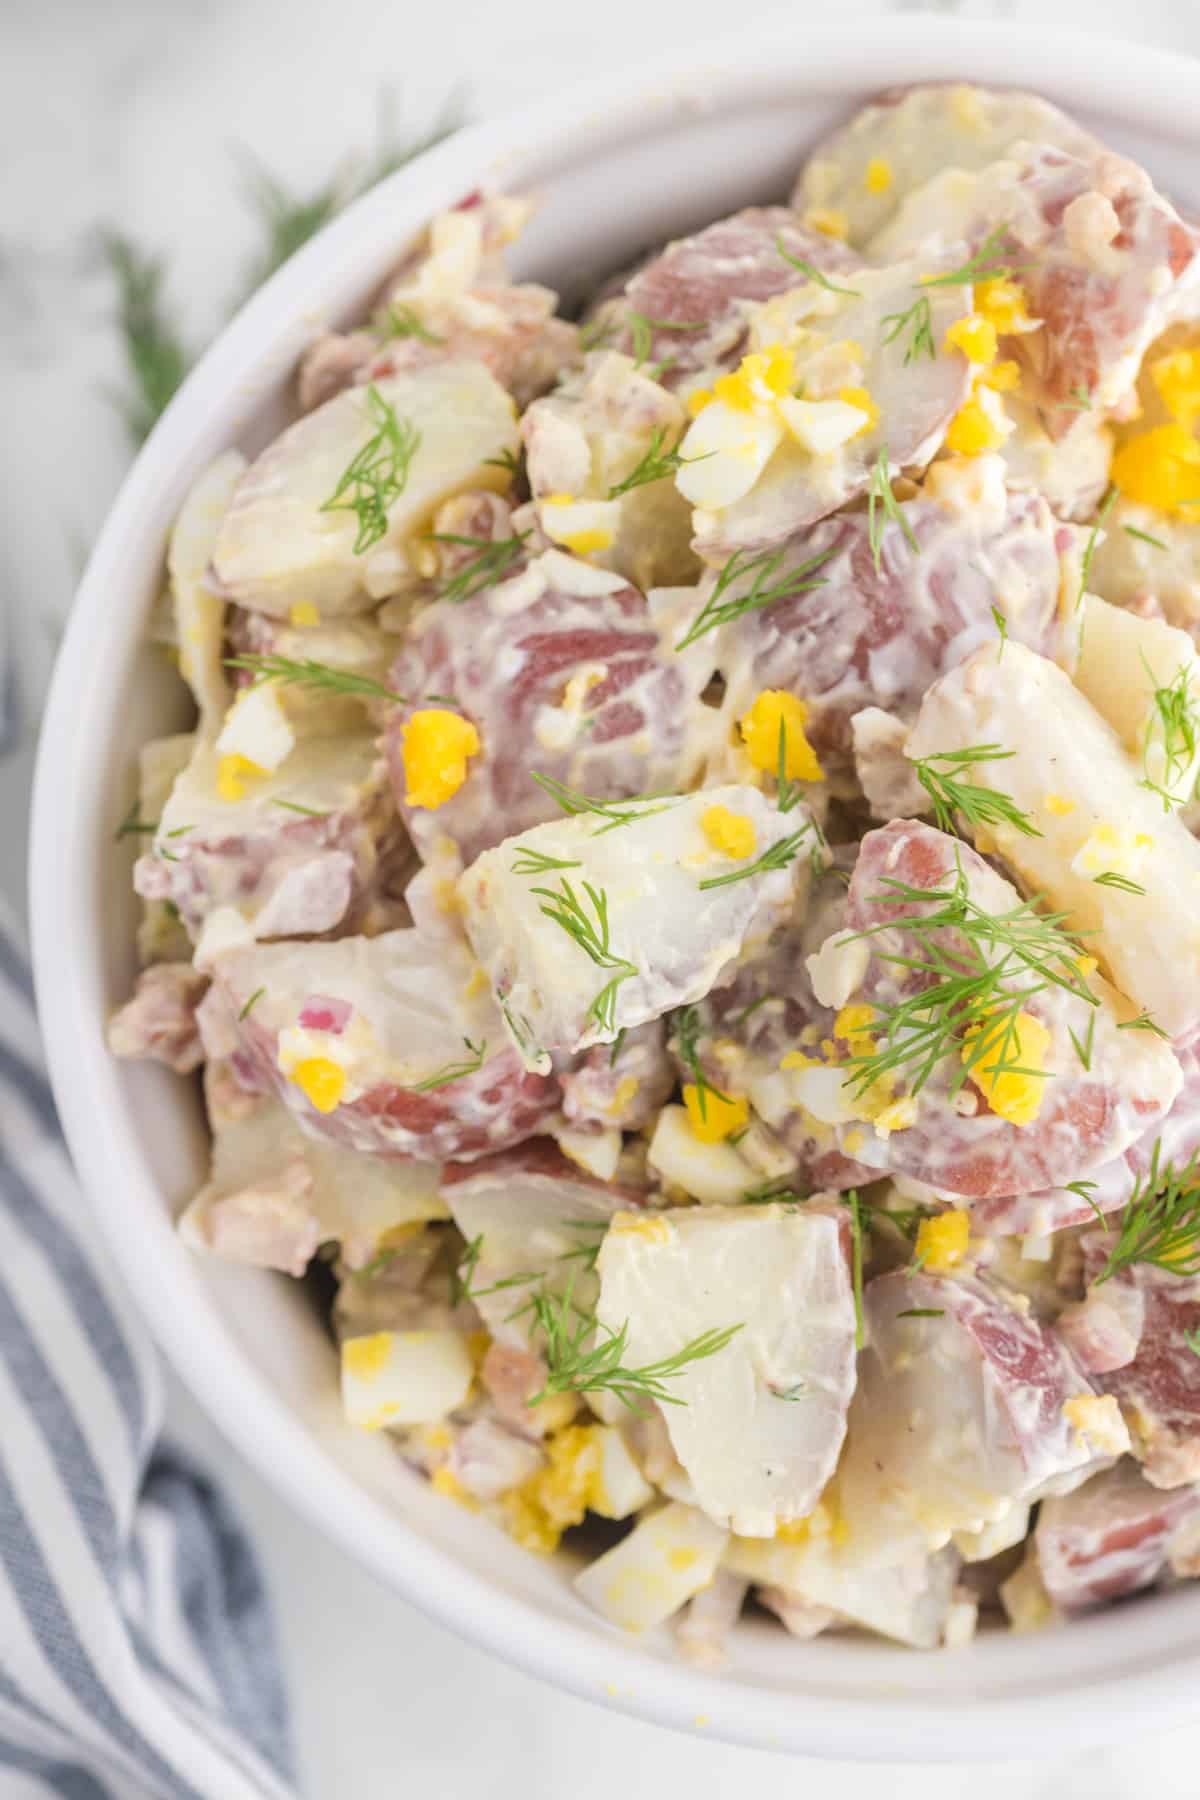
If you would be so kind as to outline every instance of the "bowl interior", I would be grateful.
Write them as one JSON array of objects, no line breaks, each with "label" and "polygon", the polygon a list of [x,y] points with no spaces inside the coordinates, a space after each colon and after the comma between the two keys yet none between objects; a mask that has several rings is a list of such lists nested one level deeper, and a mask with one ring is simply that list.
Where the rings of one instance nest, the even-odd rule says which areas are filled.
[{"label": "bowl interior", "polygon": [[182,1373],[231,1437],[287,1497],[425,1608],[506,1656],[600,1701],[764,1746],[861,1756],[1028,1754],[1030,1744],[1119,1729],[1103,1695],[1121,1687],[1125,1720],[1135,1695],[1146,1719],[1174,1704],[1166,1672],[1200,1656],[1200,1593],[1178,1592],[1108,1613],[1036,1641],[990,1633],[965,1652],[923,1656],[851,1636],[801,1644],[766,1622],[746,1621],[725,1671],[706,1675],[676,1662],[668,1636],[629,1642],[574,1599],[569,1556],[541,1561],[427,1489],[382,1438],[349,1431],[340,1418],[334,1359],[324,1327],[300,1284],[185,1253],[170,1224],[205,1172],[204,1128],[195,1088],[149,1065],[113,1064],[103,1047],[103,1023],[134,977],[135,908],[126,849],[112,838],[131,796],[137,746],[189,717],[180,684],[142,634],[161,577],[165,532],[189,482],[212,454],[233,441],[253,452],[279,427],[294,359],[318,322],[350,322],[429,213],[485,183],[538,191],[542,209],[513,257],[517,275],[544,280],[571,300],[649,245],[749,202],[783,197],[806,146],[856,98],[892,81],[960,76],[1037,86],[1144,161],[1180,202],[1200,201],[1199,128],[1185,128],[1188,66],[1123,47],[1096,48],[911,19],[871,22],[871,44],[805,32],[651,73],[633,86],[551,103],[521,122],[479,128],[434,152],[355,208],[275,279],[224,336],[179,397],[129,478],[89,567],[51,697],[35,799],[34,918],[40,995],[57,1093],[76,1161],[129,1286]]}]

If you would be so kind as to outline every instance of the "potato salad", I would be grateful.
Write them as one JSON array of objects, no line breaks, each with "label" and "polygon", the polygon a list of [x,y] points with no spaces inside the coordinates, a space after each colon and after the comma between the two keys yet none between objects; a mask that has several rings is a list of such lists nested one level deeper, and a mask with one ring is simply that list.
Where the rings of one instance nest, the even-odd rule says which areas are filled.
[{"label": "potato salad", "polygon": [[357,327],[315,335],[296,372],[293,422],[252,460],[231,448],[200,474],[174,526],[152,630],[195,697],[193,729],[143,747],[137,796],[116,835],[135,848],[141,976],[109,1027],[112,1051],[203,1076],[212,1166],[179,1223],[191,1247],[309,1281],[328,1311],[348,1424],[382,1434],[436,1492],[538,1555],[564,1551],[581,1601],[629,1632],[669,1626],[685,1656],[715,1662],[747,1604],[799,1637],[858,1629],[916,1648],[965,1645],[982,1622],[1028,1631],[1200,1571],[1200,234],[1142,170],[1036,95],[944,84],[886,93],[811,148],[788,199],[725,217],[612,275],[576,320],[507,266],[530,206],[482,192],[435,218]]}]

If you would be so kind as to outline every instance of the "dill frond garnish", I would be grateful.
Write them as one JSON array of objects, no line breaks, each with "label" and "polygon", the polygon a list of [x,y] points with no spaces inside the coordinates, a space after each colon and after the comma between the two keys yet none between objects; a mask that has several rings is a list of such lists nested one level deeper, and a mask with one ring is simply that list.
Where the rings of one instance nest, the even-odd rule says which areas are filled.
[{"label": "dill frond garnish", "polygon": [[406,1087],[405,1092],[422,1093],[436,1090],[476,1072],[482,1067],[488,1047],[486,1040],[477,1045],[464,1036],[463,1042],[468,1053],[468,1057],[457,1063],[446,1065],[420,1082]]},{"label": "dill frond garnish", "polygon": [[248,998],[238,1013],[237,1018],[238,1022],[245,1020],[259,999],[265,994],[266,990],[265,986],[260,986]]},{"label": "dill frond garnish", "polygon": [[1121,1271],[1141,1262],[1181,1276],[1200,1275],[1200,1152],[1195,1152],[1178,1171],[1171,1162],[1161,1161],[1161,1139],[1154,1146],[1148,1171],[1138,1178],[1116,1226],[1116,1240],[1094,1285],[1099,1285]]},{"label": "dill frond garnish", "polygon": [[158,828],[158,821],[144,821],[139,817],[139,803],[136,799],[114,833],[114,842],[131,835],[154,835]]},{"label": "dill frond garnish", "polygon": [[880,325],[891,328],[883,333],[882,344],[889,346],[908,329],[911,335],[904,351],[903,362],[906,367],[924,355],[936,360],[937,351],[932,331],[932,312],[931,303],[927,295],[921,295],[906,312],[884,315]]},{"label": "dill frond garnish", "polygon": [[631,345],[636,367],[642,366],[648,359],[653,341],[653,334],[657,331],[680,333],[689,333],[705,329],[706,321],[675,321],[652,317],[631,309],[625,316],[625,322],[630,331]]},{"label": "dill frond garnish", "polygon": [[787,251],[781,233],[776,240],[776,250],[783,260],[803,274],[807,280],[832,293],[850,297],[861,297],[861,291],[835,284],[813,265],[805,260],[796,258]]},{"label": "dill frond garnish", "polygon": [[987,235],[976,253],[963,265],[942,275],[924,278],[918,285],[924,288],[970,285],[981,279],[1006,279],[1014,273],[1014,269],[1006,259],[1002,259],[1002,250],[1008,233],[1007,226],[1000,225]]},{"label": "dill frond garnish", "polygon": [[523,531],[501,541],[449,533],[429,533],[432,541],[474,548],[478,551],[439,591],[438,598],[453,604],[461,603],[484,589],[501,581],[522,554],[531,532]]},{"label": "dill frond garnish", "polygon": [[707,1119],[707,1097],[711,1094],[715,1099],[728,1103],[730,1098],[707,1079],[698,1054],[697,1043],[702,1031],[698,1008],[694,1005],[689,1005],[676,1014],[675,1027],[679,1058],[685,1063],[696,1089],[697,1103],[702,1121]]},{"label": "dill frond garnish", "polygon": [[443,345],[446,339],[428,330],[411,305],[391,303],[376,318],[373,328],[383,342],[411,338],[430,345]]},{"label": "dill frond garnish", "polygon": [[549,888],[534,888],[530,891],[546,902],[539,909],[542,915],[560,927],[599,968],[616,971],[590,1004],[587,1016],[593,1019],[601,1030],[614,1030],[617,993],[621,983],[638,973],[636,966],[611,950],[607,892],[585,881],[582,885],[586,901],[582,900],[566,877],[561,876],[557,891]]},{"label": "dill frond garnish", "polygon": [[255,676],[255,685],[272,684],[295,686],[304,691],[331,693],[366,698],[383,699],[393,703],[405,703],[405,697],[371,678],[312,660],[298,660],[274,654],[243,654],[225,659],[225,667],[246,670]]},{"label": "dill frond garnish", "polygon": [[662,812],[679,803],[683,796],[635,796],[623,801],[602,801],[591,798],[540,772],[534,772],[532,778],[551,796],[567,816],[594,815],[605,821],[590,834],[597,836]]},{"label": "dill frond garnish", "polygon": [[871,476],[867,493],[868,509],[868,542],[876,574],[881,572],[882,544],[885,521],[889,518],[899,525],[913,553],[920,555],[920,546],[906,514],[893,493],[889,453],[886,446],[881,446]]},{"label": "dill frond garnish", "polygon": [[512,872],[523,875],[552,873],[553,871],[582,867],[581,863],[577,860],[557,858],[533,849],[526,848],[518,852],[511,865]]},{"label": "dill frond garnish", "polygon": [[[674,646],[680,652],[707,633],[749,612],[759,610],[824,584],[824,578],[810,579],[836,551],[831,547],[775,579],[784,557],[784,550],[765,551],[752,556],[736,550],[719,572],[715,588],[687,632]],[[734,581],[753,575],[753,580],[749,589],[743,594],[727,600],[723,598]]]},{"label": "dill frond garnish", "polygon": [[168,310],[163,297],[164,271],[163,261],[146,253],[127,235],[108,231],[101,239],[102,252],[117,290],[119,328],[125,357],[127,390],[116,398],[132,443],[142,444],[187,374],[193,359]]},{"label": "dill frond garnish", "polygon": [[1081,604],[1084,595],[1088,590],[1093,560],[1098,544],[1099,536],[1118,497],[1118,490],[1112,486],[1102,500],[1087,540],[1082,560],[1080,588],[1077,605]]},{"label": "dill frond garnish", "polygon": [[366,410],[376,429],[347,466],[330,497],[321,505],[321,512],[350,511],[356,515],[358,526],[352,553],[362,555],[387,534],[389,508],[404,491],[413,459],[421,443],[421,434],[408,418],[400,418],[373,382],[366,388]]},{"label": "dill frond garnish", "polygon": [[1108,871],[1093,877],[1094,884],[1111,888],[1131,894],[1145,897],[1146,889],[1136,882],[1118,872]]},{"label": "dill frond garnish", "polygon": [[655,427],[652,433],[650,444],[640,460],[625,478],[609,488],[608,499],[616,499],[642,485],[647,485],[672,476],[682,467],[693,462],[706,459],[712,452],[700,457],[681,457],[679,447],[687,431],[682,430],[671,449],[663,450],[667,430],[662,427]]},{"label": "dill frond garnish", "polygon": [[1166,551],[1169,547],[1167,543],[1151,534],[1131,525],[1125,524],[1122,528],[1127,535],[1135,539],[1146,543],[1155,548]]},{"label": "dill frond garnish", "polygon": [[[1166,812],[1191,796],[1173,792],[1180,777],[1194,765],[1200,743],[1200,717],[1191,689],[1189,668],[1183,664],[1172,682],[1154,687],[1153,709],[1145,729],[1142,751],[1144,777],[1141,785],[1160,797]],[[1149,770],[1152,751],[1161,766],[1161,781],[1153,779]],[[1143,658],[1143,666],[1152,681],[1155,677]]]},{"label": "dill frond garnish", "polygon": [[740,869],[724,875],[701,880],[698,888],[702,891],[723,887],[753,877],[786,868],[794,860],[805,837],[809,835],[810,827],[806,824],[801,830],[775,843],[754,860]]},{"label": "dill frond garnish", "polygon": [[960,862],[953,880],[939,888],[921,889],[881,876],[882,891],[872,897],[876,904],[924,908],[854,932],[854,938],[871,939],[886,931],[899,931],[916,940],[911,951],[874,948],[879,959],[929,982],[895,1004],[877,1007],[873,1028],[879,1048],[850,1058],[846,1085],[861,1094],[882,1076],[904,1070],[909,1093],[917,1094],[945,1059],[953,1062],[949,1094],[955,1095],[976,1067],[993,1076],[1005,1073],[1044,1076],[1046,1071],[1026,1069],[1020,1064],[1018,1017],[1036,995],[1057,986],[1094,1008],[1100,1004],[1080,972],[1081,944],[1063,929],[1066,914],[1039,912],[1035,897],[997,915],[984,910],[972,897]]},{"label": "dill frond garnish", "polygon": [[595,1313],[575,1306],[570,1285],[565,1294],[556,1296],[543,1288],[529,1302],[534,1328],[541,1333],[547,1376],[544,1388],[527,1402],[532,1407],[551,1394],[603,1390],[611,1393],[631,1411],[641,1412],[645,1401],[675,1405],[686,1404],[666,1385],[694,1363],[719,1353],[743,1327],[741,1323],[722,1329],[710,1329],[698,1335],[672,1355],[635,1369],[626,1366],[628,1322],[616,1331],[599,1321]]},{"label": "dill frond garnish", "polygon": [[1042,836],[1041,832],[1009,796],[962,778],[969,769],[981,763],[1011,758],[1015,753],[995,744],[984,744],[913,760],[912,766],[919,782],[931,799],[935,820],[940,830],[953,834],[959,819],[972,828],[1005,823],[1026,836]]}]

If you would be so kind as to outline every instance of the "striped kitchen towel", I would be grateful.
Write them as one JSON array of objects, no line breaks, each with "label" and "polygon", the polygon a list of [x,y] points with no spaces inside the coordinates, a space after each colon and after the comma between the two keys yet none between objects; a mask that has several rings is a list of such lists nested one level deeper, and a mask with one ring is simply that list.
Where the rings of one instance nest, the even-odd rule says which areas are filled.
[{"label": "striped kitchen towel", "polygon": [[10,923],[0,914],[0,1797],[62,1795],[71,1800],[283,1800],[294,1794],[285,1703],[266,1595],[249,1545],[212,1482],[160,1439],[164,1403],[154,1349],[90,1239],[86,1208],[69,1164],[41,1061],[28,967]]}]

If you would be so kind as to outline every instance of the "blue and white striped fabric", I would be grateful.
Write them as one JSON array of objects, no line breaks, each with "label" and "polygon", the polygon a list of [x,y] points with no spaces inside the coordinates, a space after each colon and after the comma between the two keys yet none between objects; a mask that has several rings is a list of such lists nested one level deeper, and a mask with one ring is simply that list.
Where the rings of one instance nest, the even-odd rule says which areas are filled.
[{"label": "blue and white striped fabric", "polygon": [[90,1240],[84,1204],[68,1161],[41,1062],[29,972],[9,923],[0,914],[0,1795],[6,1800],[51,1794],[81,1800],[287,1800],[293,1794],[285,1701],[264,1589],[249,1545],[211,1482],[179,1453],[159,1443],[164,1403],[154,1350]]}]

